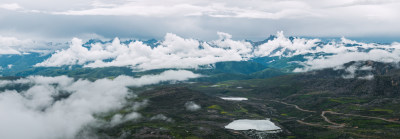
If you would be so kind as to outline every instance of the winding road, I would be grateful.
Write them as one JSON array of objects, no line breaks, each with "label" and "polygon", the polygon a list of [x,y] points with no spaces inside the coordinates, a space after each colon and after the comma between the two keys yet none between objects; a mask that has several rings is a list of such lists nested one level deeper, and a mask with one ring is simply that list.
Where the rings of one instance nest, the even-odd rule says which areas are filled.
[{"label": "winding road", "polygon": [[[359,117],[374,119],[383,120],[383,121],[395,123],[400,124],[400,121],[397,121],[383,118],[379,117],[367,116],[353,114],[337,113],[339,112],[329,111],[322,111],[321,113],[321,117],[323,118],[325,122],[333,124],[327,127],[334,128],[340,128],[345,127],[345,124],[343,122],[342,124],[333,122],[330,120],[325,115],[326,113],[338,115],[352,116]],[[291,104],[284,102],[276,100],[270,100],[270,101],[276,102],[290,106],[292,106],[296,108],[298,110],[305,112],[316,113],[316,111],[308,110],[301,108],[297,105],[293,104]],[[307,125],[312,126],[327,126],[325,125],[316,124],[312,123],[308,123],[300,120],[297,120],[298,123]]]}]

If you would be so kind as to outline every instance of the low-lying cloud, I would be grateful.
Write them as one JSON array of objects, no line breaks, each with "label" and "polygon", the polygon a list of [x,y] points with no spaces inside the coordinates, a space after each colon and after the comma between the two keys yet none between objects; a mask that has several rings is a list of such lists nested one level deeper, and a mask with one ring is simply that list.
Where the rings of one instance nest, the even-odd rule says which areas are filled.
[{"label": "low-lying cloud", "polygon": [[[294,71],[300,72],[313,70],[333,67],[337,67],[349,62],[354,61],[369,61],[367,60],[389,63],[400,62],[400,43],[395,43],[388,45],[381,45],[373,44],[375,45],[367,44],[362,44],[361,42],[360,46],[354,47],[337,47],[337,49],[343,49],[343,51],[340,51],[329,56],[309,57],[307,61],[301,63],[305,67],[295,69]],[[363,49],[371,49],[367,51],[359,51]]]},{"label": "low-lying cloud", "polygon": [[[194,4],[200,2],[188,3],[180,3],[181,1],[168,0],[170,1],[163,3],[151,1],[139,1],[125,3],[122,5],[107,3],[97,2],[92,4],[93,7],[83,10],[71,10],[60,12],[52,12],[52,14],[61,15],[90,15],[135,16],[148,16],[155,17],[178,16],[208,16],[218,18],[245,18],[268,19],[295,18],[305,17],[310,16],[318,16],[319,14],[309,11],[309,9],[305,8],[306,3],[298,2],[293,2],[293,4],[297,4],[304,7],[291,6],[291,3],[277,2],[262,2],[258,1],[259,3],[263,3],[264,7],[254,6],[254,4],[251,8],[247,7],[231,6],[224,3],[218,3],[208,2],[209,4],[202,2],[204,4]],[[271,10],[272,8],[268,10],[265,9],[267,5],[275,5],[283,8],[279,10]]]},{"label": "low-lying cloud", "polygon": [[[100,79],[92,82],[84,79],[75,80],[65,76],[52,77],[32,76],[25,78],[12,81],[0,81],[0,87],[6,87],[21,84],[29,86],[26,91],[7,90],[0,93],[0,137],[8,139],[22,139],[26,138],[39,139],[64,138],[74,138],[80,130],[89,124],[98,121],[93,115],[108,112],[122,107],[126,101],[126,98],[133,92],[129,92],[127,86],[140,86],[159,83],[165,81],[180,81],[198,77],[200,76],[189,71],[174,71],[170,70],[157,75],[148,75],[138,78],[134,78],[126,76],[120,76],[114,79]],[[111,124],[117,124],[122,121],[132,120],[140,117],[139,113],[134,112],[123,116],[118,114],[112,119]],[[132,109],[136,109],[136,106],[132,106]],[[136,95],[130,95],[132,98]]]},{"label": "low-lying cloud", "polygon": [[185,106],[186,110],[191,111],[196,111],[202,108],[201,107],[201,106],[192,101],[189,101],[185,103]]}]

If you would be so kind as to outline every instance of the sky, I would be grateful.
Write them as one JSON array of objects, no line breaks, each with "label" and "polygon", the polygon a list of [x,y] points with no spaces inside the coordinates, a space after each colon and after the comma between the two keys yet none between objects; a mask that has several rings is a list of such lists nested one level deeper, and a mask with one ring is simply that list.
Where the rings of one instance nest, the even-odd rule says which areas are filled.
[{"label": "sky", "polygon": [[217,0],[192,0],[188,1],[178,0],[166,0],[160,1],[150,0],[36,0],[0,0],[0,37],[14,37],[20,39],[55,41],[70,41],[74,36],[82,39],[95,38],[103,39],[116,37],[123,38],[146,39],[154,38],[161,39],[168,33],[173,33],[186,38],[193,38],[201,40],[214,40],[218,38],[217,32],[225,32],[231,34],[233,39],[244,40],[242,39],[261,40],[279,31],[284,31],[287,36],[328,37],[338,37],[363,38],[395,40],[400,37],[400,1],[396,0],[278,0],[231,0],[227,1]]}]

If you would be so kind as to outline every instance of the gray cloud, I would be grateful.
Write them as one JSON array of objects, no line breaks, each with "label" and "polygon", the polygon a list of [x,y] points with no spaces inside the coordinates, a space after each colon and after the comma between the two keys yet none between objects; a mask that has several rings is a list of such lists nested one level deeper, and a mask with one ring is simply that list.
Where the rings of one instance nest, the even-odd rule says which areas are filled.
[{"label": "gray cloud", "polygon": [[[62,12],[54,12],[51,14],[74,15],[111,15],[130,16],[134,15],[139,16],[166,17],[164,16],[207,16],[221,18],[261,18],[270,19],[293,18],[297,18],[305,16],[316,16],[319,15],[308,10],[309,6],[305,3],[300,1],[263,1],[257,0],[252,2],[255,4],[266,4],[262,7],[255,5],[250,5],[247,7],[239,4],[244,4],[237,1],[233,1],[228,4],[224,2],[214,1],[208,1],[207,3],[198,1],[192,1],[184,3],[178,0],[169,0],[161,2],[159,1],[150,0],[148,1],[128,1],[122,4],[109,3],[96,1],[92,4],[90,8],[82,10],[70,10]],[[272,7],[280,7],[278,9]]]},{"label": "gray cloud", "polygon": [[19,55],[23,54],[27,54],[31,52],[46,53],[54,52],[55,50],[63,48],[67,46],[67,44],[57,44],[55,43],[47,44],[47,42],[30,40],[31,39],[26,39],[22,40],[14,37],[6,37],[0,36],[0,55],[5,54],[19,54]]},{"label": "gray cloud", "polygon": [[186,110],[191,111],[196,111],[202,108],[201,107],[201,106],[192,101],[189,101],[185,103],[185,106]]},{"label": "gray cloud", "polygon": [[281,29],[290,35],[301,36],[336,36],[359,37],[391,37],[400,36],[399,28],[400,20],[398,7],[400,3],[396,1],[369,1],[365,0],[350,2],[342,0],[337,1],[319,0],[307,0],[299,1],[289,0],[285,1],[267,0],[241,1],[237,0],[229,1],[202,1],[198,0],[192,1],[171,0],[167,1],[122,1],[114,2],[97,0],[75,1],[58,1],[42,0],[33,2],[25,0],[3,0],[0,4],[17,4],[24,9],[16,11],[1,9],[0,16],[0,32],[3,36],[23,38],[54,40],[60,39],[65,41],[73,37],[88,36],[85,34],[95,34],[109,38],[119,37],[124,38],[162,38],[164,34],[170,32],[182,36],[208,40],[216,38],[215,32],[220,31],[228,32],[240,39],[261,39]]},{"label": "gray cloud", "polygon": [[351,0],[353,1],[348,1],[335,6],[331,6],[334,7],[348,7],[362,5],[376,5],[395,3],[398,1],[394,0]]},{"label": "gray cloud", "polygon": [[8,10],[15,10],[22,9],[22,8],[19,4],[15,3],[11,3],[7,4],[0,4],[0,8],[2,8]]}]

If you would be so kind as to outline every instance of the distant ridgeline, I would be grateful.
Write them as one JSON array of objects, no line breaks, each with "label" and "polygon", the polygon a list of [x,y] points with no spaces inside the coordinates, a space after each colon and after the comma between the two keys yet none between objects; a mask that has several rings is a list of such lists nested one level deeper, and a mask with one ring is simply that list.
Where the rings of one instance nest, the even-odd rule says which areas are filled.
[{"label": "distant ridgeline", "polygon": [[293,37],[285,37],[281,31],[262,41],[255,42],[247,40],[243,41],[232,40],[231,35],[219,32],[219,39],[209,42],[182,38],[174,34],[167,34],[162,42],[154,39],[145,41],[131,40],[121,41],[117,38],[107,41],[93,39],[86,42],[76,38],[69,43],[69,48],[59,50],[49,53],[42,53],[33,51],[21,52],[21,54],[0,54],[0,76],[20,76],[41,75],[50,76],[67,75],[73,77],[94,79],[121,75],[136,76],[159,73],[168,69],[184,69],[209,76],[195,80],[216,82],[218,81],[238,79],[267,78],[297,72],[304,72],[329,68],[337,70],[343,70],[351,77],[354,72],[358,70],[368,71],[372,67],[366,66],[365,62],[372,61],[380,63],[390,63],[396,65],[400,60],[400,44],[396,42],[390,44],[368,43],[358,42],[346,39],[324,41],[317,39],[309,39]]}]

